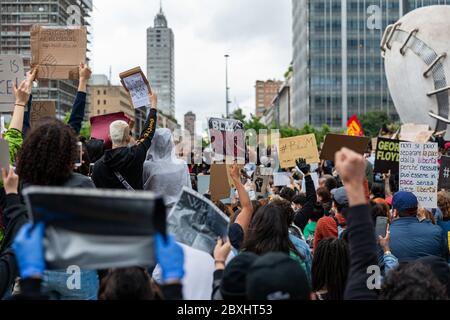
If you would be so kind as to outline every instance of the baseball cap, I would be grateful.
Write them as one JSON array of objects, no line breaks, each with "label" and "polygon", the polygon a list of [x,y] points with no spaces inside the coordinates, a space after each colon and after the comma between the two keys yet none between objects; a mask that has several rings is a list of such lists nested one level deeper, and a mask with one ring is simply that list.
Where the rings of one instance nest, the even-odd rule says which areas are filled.
[{"label": "baseball cap", "polygon": [[395,209],[401,212],[402,211],[410,209],[414,209],[418,207],[418,202],[417,198],[413,193],[404,191],[396,192],[393,198],[393,209]]},{"label": "baseball cap", "polygon": [[223,274],[220,290],[223,298],[227,300],[234,299],[246,299],[246,280],[249,269],[252,265],[258,258],[256,254],[249,252],[243,252],[234,258],[226,267]]},{"label": "baseball cap", "polygon": [[252,300],[309,300],[310,296],[310,287],[304,270],[301,265],[286,254],[282,253],[270,253],[257,259],[248,271],[247,278],[247,299]]},{"label": "baseball cap", "polygon": [[348,205],[349,201],[348,200],[347,194],[344,187],[340,187],[342,188],[333,189],[331,192],[332,195],[335,201],[340,205]]}]

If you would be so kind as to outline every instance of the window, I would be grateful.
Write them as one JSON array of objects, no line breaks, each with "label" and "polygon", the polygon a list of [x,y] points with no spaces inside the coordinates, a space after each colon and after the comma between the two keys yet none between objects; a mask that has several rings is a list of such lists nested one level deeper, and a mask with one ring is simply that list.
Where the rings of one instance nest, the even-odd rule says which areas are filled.
[{"label": "window", "polygon": [[100,105],[101,103],[101,101],[99,99],[97,102],[97,105]]},{"label": "window", "polygon": [[106,90],[103,91],[104,95],[108,94],[106,92]]},{"label": "window", "polygon": [[105,106],[107,102],[106,101],[105,99],[103,102],[103,103]]},{"label": "window", "polygon": [[97,115],[100,115],[100,112],[102,111],[98,110],[97,111]]},{"label": "window", "polygon": [[99,96],[101,94],[100,90],[98,90],[97,93]]}]

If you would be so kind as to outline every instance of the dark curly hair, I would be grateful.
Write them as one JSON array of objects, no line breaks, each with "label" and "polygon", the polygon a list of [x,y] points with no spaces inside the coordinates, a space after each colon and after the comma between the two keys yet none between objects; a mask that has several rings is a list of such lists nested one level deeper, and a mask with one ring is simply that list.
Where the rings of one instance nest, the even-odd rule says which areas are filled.
[{"label": "dark curly hair", "polygon": [[22,182],[26,184],[48,186],[59,186],[68,181],[74,168],[74,164],[77,154],[77,138],[72,128],[60,121],[55,119],[48,119],[30,132],[26,137],[22,147],[18,154],[17,167],[17,172]]},{"label": "dark curly hair", "polygon": [[410,263],[401,264],[387,274],[382,285],[380,298],[383,300],[446,300],[448,299],[445,286],[439,282],[439,281],[433,273],[430,267],[418,262]]}]

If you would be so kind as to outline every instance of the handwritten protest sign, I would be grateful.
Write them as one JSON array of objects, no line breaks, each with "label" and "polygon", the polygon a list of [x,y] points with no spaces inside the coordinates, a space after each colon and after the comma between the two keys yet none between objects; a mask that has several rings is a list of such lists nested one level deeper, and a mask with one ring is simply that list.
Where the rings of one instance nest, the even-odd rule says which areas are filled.
[{"label": "handwritten protest sign", "polygon": [[362,155],[367,151],[370,142],[370,138],[366,137],[360,137],[343,135],[333,134],[328,134],[325,139],[325,140],[320,157],[320,159],[324,160],[328,160],[335,161],[335,154],[343,148],[347,148],[356,152]]},{"label": "handwritten protest sign", "polygon": [[216,157],[219,156],[229,164],[230,164],[236,160],[241,164],[245,163],[245,137],[244,126],[242,122],[237,120],[210,118],[208,122],[211,143],[213,147]]},{"label": "handwritten protest sign", "polygon": [[446,190],[446,191],[450,190],[450,157],[446,156],[442,156],[440,160],[441,160],[439,178],[439,190]]},{"label": "handwritten protest sign", "polygon": [[434,131],[430,130],[428,125],[412,124],[405,124],[401,126],[400,137],[401,140],[409,142],[424,143],[428,142],[432,135],[433,135]]},{"label": "handwritten protest sign", "polygon": [[15,98],[13,90],[13,84],[19,85],[21,81],[25,78],[23,59],[20,55],[0,55],[0,112],[12,112],[14,109]]},{"label": "handwritten protest sign", "polygon": [[316,139],[314,134],[309,134],[290,138],[280,139],[279,155],[279,159],[281,168],[286,168],[295,167],[296,163],[295,161],[300,158],[304,158],[308,164],[312,163],[316,163],[320,162]]},{"label": "handwritten protest sign", "polygon": [[37,79],[64,80],[77,80],[79,75],[78,68],[79,64],[86,61],[87,39],[87,31],[86,27],[76,27],[46,26],[34,25],[31,30],[31,67],[38,67],[37,74]]},{"label": "handwritten protest sign", "polygon": [[387,173],[390,171],[392,175],[397,175],[399,171],[400,145],[400,140],[393,140],[379,137],[377,140],[375,158],[374,173]]},{"label": "handwritten protest sign", "polygon": [[255,171],[254,173],[253,182],[255,185],[255,192],[257,197],[263,196],[262,197],[266,196],[267,191],[267,187],[269,183],[270,177],[270,175],[267,175],[263,174],[264,169],[268,169],[267,168],[263,168],[259,166],[258,166]]},{"label": "handwritten protest sign", "polygon": [[46,118],[55,118],[56,116],[56,106],[55,101],[33,101],[32,106],[30,117],[30,127],[33,128],[37,126],[41,120],[45,119]]},{"label": "handwritten protest sign", "polygon": [[131,97],[132,102],[135,109],[142,107],[149,107],[151,104],[149,94],[151,92],[151,88],[148,80],[145,76],[140,67],[136,67],[136,68],[126,71],[120,74],[121,82],[122,84],[129,93]]},{"label": "handwritten protest sign", "polygon": [[438,164],[438,144],[432,143],[423,144],[408,142],[400,142],[400,160],[399,173],[400,177],[399,186],[400,191],[406,191],[414,193],[418,199],[420,205],[426,208],[437,208],[438,177],[439,173]]},{"label": "handwritten protest sign", "polygon": [[91,138],[104,141],[104,145],[106,150],[111,149],[112,145],[111,139],[109,135],[109,128],[112,122],[119,120],[122,120],[129,123],[130,119],[122,112],[118,112],[120,113],[115,113],[104,115],[94,117],[90,118],[91,128]]},{"label": "handwritten protest sign", "polygon": [[209,200],[191,189],[184,187],[179,200],[170,213],[167,220],[169,233],[175,235],[177,241],[195,249],[201,250],[210,254],[213,253],[218,237],[225,239],[228,234],[229,218]]}]

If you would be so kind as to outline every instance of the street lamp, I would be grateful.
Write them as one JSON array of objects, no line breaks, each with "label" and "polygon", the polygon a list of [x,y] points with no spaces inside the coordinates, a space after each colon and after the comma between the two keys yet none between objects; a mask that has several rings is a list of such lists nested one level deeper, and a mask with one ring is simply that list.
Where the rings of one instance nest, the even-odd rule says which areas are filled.
[{"label": "street lamp", "polygon": [[228,58],[231,57],[227,54],[225,55],[226,73],[226,117],[229,118],[229,103],[230,105],[229,96],[229,89],[230,89],[228,85]]}]

